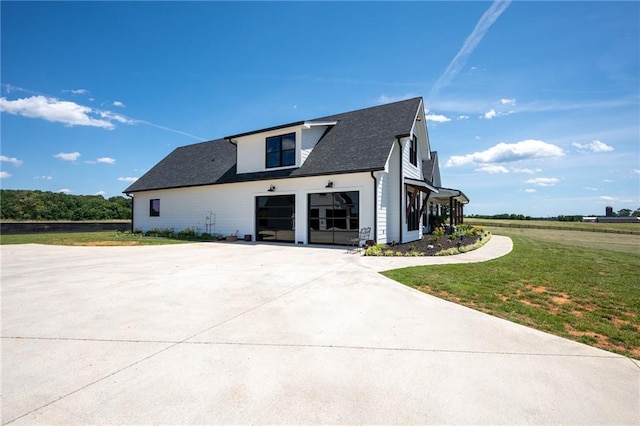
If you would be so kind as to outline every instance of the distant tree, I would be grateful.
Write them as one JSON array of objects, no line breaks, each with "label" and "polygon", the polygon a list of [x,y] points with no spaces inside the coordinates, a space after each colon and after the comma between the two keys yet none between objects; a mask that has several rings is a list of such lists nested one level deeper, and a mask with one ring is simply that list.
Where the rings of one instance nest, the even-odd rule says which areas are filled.
[{"label": "distant tree", "polygon": [[112,197],[107,200],[100,196],[73,195],[61,193],[46,192],[34,190],[0,190],[0,219],[9,220],[97,220],[130,219],[131,213],[131,200],[122,196]]},{"label": "distant tree", "polygon": [[622,208],[624,209],[621,209],[617,212],[617,216],[622,217],[627,217],[631,216],[632,211],[630,209]]},{"label": "distant tree", "polygon": [[581,222],[584,216],[580,215],[561,215],[557,217],[558,222],[559,221],[568,222]]},{"label": "distant tree", "polygon": [[632,214],[632,216],[636,217],[640,217],[640,208],[636,209]]}]

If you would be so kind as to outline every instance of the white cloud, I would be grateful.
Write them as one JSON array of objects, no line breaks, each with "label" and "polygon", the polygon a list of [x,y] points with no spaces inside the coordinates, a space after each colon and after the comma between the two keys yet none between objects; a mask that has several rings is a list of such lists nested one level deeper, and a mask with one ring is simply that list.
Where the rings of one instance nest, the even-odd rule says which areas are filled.
[{"label": "white cloud", "polygon": [[640,175],[640,169],[633,169],[633,171],[632,169],[633,173],[638,174]]},{"label": "white cloud", "polygon": [[553,186],[559,182],[559,179],[555,178],[550,178],[541,177],[537,178],[533,178],[525,181],[525,183],[532,184],[545,187],[549,186]]},{"label": "white cloud", "polygon": [[592,191],[598,191],[598,188],[592,187],[584,187],[581,189],[585,190]]},{"label": "white cloud", "polygon": [[[99,110],[72,102],[59,100],[55,98],[36,95],[31,97],[12,100],[8,100],[4,97],[0,98],[0,111],[32,118],[39,118],[54,122],[60,122],[70,126],[90,126],[111,129],[115,128],[114,121],[126,124],[135,124],[136,121],[110,111]],[[116,101],[113,105],[124,107],[121,102]],[[73,93],[85,93],[78,91],[70,91]]]},{"label": "white cloud", "polygon": [[79,152],[65,153],[62,152],[55,155],[54,154],[54,158],[57,158],[66,161],[76,161],[81,155]]},{"label": "white cloud", "polygon": [[509,111],[505,112],[499,111],[498,112],[493,109],[490,110],[479,117],[489,120],[498,117],[506,116],[514,113],[514,111]]},{"label": "white cloud", "polygon": [[496,165],[488,164],[490,165],[485,165],[477,169],[475,169],[475,171],[488,173],[491,174],[504,174],[509,173],[509,170],[505,167],[500,165]]},{"label": "white cloud", "polygon": [[8,157],[4,155],[0,155],[0,161],[10,163],[17,167],[17,166],[21,166],[23,163],[23,161],[18,159],[14,157]]},{"label": "white cloud", "polygon": [[67,194],[73,192],[70,189],[66,188],[61,188],[63,189],[59,189],[58,192],[62,193],[66,193]]},{"label": "white cloud", "polygon": [[113,104],[113,106],[122,107],[122,108],[126,108],[126,106],[120,101],[114,101]]},{"label": "white cloud", "polygon": [[466,120],[470,118],[469,116],[465,115],[461,115],[457,117],[457,120]]},{"label": "white cloud", "polygon": [[497,163],[505,163],[523,160],[547,158],[556,158],[564,156],[563,150],[558,146],[537,140],[525,140],[515,143],[500,143],[484,151],[476,152],[462,156],[451,156],[445,166],[456,166],[474,163],[484,164]]},{"label": "white cloud", "polygon": [[52,176],[48,176],[42,175],[44,176],[34,176],[33,180],[34,179],[39,180],[52,180]]},{"label": "white cloud", "polygon": [[491,110],[485,113],[483,117],[486,119],[490,119],[494,118],[497,114],[495,110],[491,109]]},{"label": "white cloud", "polygon": [[93,195],[98,195],[103,196],[107,193],[106,192],[102,190],[97,192]]},{"label": "white cloud", "polygon": [[593,153],[610,152],[614,150],[614,148],[598,140],[594,140],[593,142],[584,144],[579,143],[575,142],[572,144],[579,152],[586,153],[588,152]]},{"label": "white cloud", "polygon": [[617,200],[613,197],[607,196],[601,196],[599,197],[601,200],[608,201],[614,201]]},{"label": "white cloud", "polygon": [[611,179],[603,179],[603,182],[608,183],[612,183],[616,181],[612,179]]},{"label": "white cloud", "polygon": [[451,119],[443,115],[433,114],[426,114],[425,117],[427,121],[439,122],[440,123],[447,122],[451,121]]},{"label": "white cloud", "polygon": [[511,171],[515,173],[530,174],[541,172],[542,170],[538,168],[537,169],[521,168],[512,168]]},{"label": "white cloud", "polygon": [[66,93],[70,93],[78,95],[82,95],[90,93],[89,92],[89,91],[85,89],[74,89],[76,90],[71,89],[73,90],[64,90],[61,92]]},{"label": "white cloud", "polygon": [[4,171],[0,171],[0,179],[8,178],[12,176],[10,173]]},{"label": "white cloud", "polygon": [[52,122],[60,122],[70,126],[78,125],[83,126],[90,126],[111,129],[115,127],[110,121],[96,118],[89,116],[94,112],[91,108],[68,101],[61,101],[55,98],[50,98],[39,95],[15,100],[8,100],[4,97],[0,98],[0,111],[16,115],[20,115],[31,118],[40,118]]},{"label": "white cloud", "polygon": [[504,105],[515,105],[516,101],[515,99],[511,98],[502,98],[500,101],[501,104]]},{"label": "white cloud", "polygon": [[88,164],[99,164],[99,163],[112,165],[116,163],[116,159],[108,157],[100,157],[102,158],[98,158],[95,160],[88,160],[83,163]]},{"label": "white cloud", "polygon": [[136,177],[118,177],[117,181],[130,182],[134,182],[138,180],[138,178]]},{"label": "white cloud", "polygon": [[525,192],[530,193],[534,193],[538,192],[534,189],[532,188],[529,188],[525,189]]}]

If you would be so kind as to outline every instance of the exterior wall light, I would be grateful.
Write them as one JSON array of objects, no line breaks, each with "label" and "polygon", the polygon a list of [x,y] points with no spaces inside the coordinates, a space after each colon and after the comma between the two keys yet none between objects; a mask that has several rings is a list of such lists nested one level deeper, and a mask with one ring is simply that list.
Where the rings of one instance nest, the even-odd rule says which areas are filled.
[{"label": "exterior wall light", "polygon": [[269,190],[268,188],[268,192],[273,192],[275,191],[275,187],[274,185],[270,185]]},{"label": "exterior wall light", "polygon": [[330,179],[325,187],[328,188],[333,188],[333,183]]}]

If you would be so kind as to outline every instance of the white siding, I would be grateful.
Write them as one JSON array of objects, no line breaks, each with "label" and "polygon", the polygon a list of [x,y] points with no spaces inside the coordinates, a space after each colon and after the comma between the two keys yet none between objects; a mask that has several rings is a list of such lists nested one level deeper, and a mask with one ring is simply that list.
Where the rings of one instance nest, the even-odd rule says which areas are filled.
[{"label": "white siding", "polygon": [[389,177],[387,172],[376,172],[375,174],[377,182],[377,196],[376,200],[377,204],[377,235],[373,236],[373,239],[378,243],[387,243],[387,217],[389,209],[389,203],[388,199],[389,195]]},{"label": "white siding", "polygon": [[308,156],[319,140],[325,132],[328,126],[315,126],[308,129],[302,129],[301,154],[301,159],[300,164],[302,165]]},{"label": "white siding", "polygon": [[396,141],[393,146],[389,159],[387,160],[386,187],[383,192],[382,201],[386,209],[386,238],[388,243],[395,241],[399,243],[401,235],[399,227],[400,225],[402,207],[403,203],[399,206],[400,196],[401,177],[399,175],[400,149]]},{"label": "white siding", "polygon": [[422,161],[420,157],[419,142],[418,145],[418,157],[417,166],[410,163],[410,158],[409,139],[402,139],[403,141],[402,145],[403,149],[402,152],[404,176],[407,177],[417,179],[423,179],[422,168]]},{"label": "white siding", "polygon": [[[212,211],[215,218],[211,233],[227,235],[237,232],[240,237],[246,234],[251,234],[255,240],[255,196],[283,195],[292,194],[296,195],[296,242],[308,243],[308,194],[322,192],[360,191],[360,227],[370,226],[374,230],[374,185],[370,173],[358,173],[356,174],[330,175],[326,176],[239,183],[139,192],[134,195],[134,228],[144,231],[154,228],[172,228],[177,232],[186,228],[194,228],[199,234],[206,231],[206,218]],[[160,217],[149,217],[149,203],[151,199],[160,199]],[[335,184],[330,190],[325,187],[329,179]],[[267,192],[271,184],[275,186],[275,192]]]}]

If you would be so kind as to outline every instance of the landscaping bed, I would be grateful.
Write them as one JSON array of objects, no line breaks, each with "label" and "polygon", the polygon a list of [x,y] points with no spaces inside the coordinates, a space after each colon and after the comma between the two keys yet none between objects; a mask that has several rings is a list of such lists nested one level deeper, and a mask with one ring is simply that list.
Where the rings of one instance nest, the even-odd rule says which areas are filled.
[{"label": "landscaping bed", "polygon": [[402,244],[380,244],[366,248],[364,254],[367,256],[431,256],[452,255],[461,253],[479,248],[490,239],[491,234],[481,226],[460,225],[451,233],[447,233],[444,228],[436,228],[433,234],[426,235],[420,240]]}]

